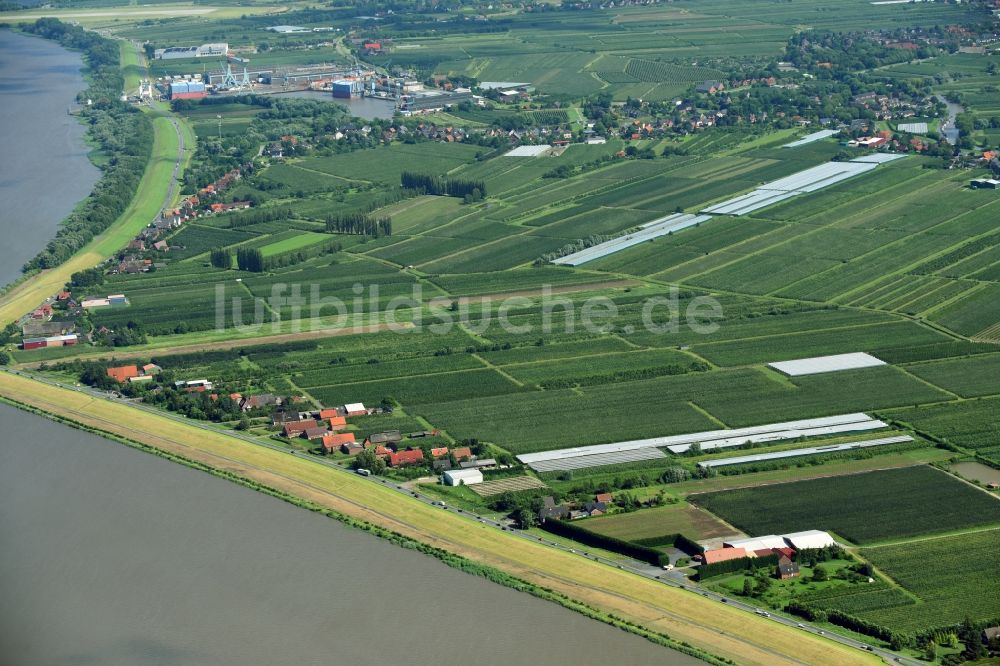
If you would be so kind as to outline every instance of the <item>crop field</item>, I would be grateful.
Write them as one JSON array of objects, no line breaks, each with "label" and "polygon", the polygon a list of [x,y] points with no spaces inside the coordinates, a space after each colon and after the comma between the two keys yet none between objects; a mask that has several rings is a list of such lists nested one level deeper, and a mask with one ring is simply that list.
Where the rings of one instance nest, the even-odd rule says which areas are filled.
[{"label": "crop field", "polygon": [[927,362],[907,367],[907,371],[937,386],[966,398],[1000,394],[1000,355],[976,355],[971,357]]},{"label": "crop field", "polygon": [[685,503],[680,503],[637,512],[616,514],[597,517],[586,521],[585,528],[598,533],[627,540],[649,539],[669,534],[680,533],[692,539],[700,541],[734,535],[734,530],[707,512]]},{"label": "crop field", "polygon": [[955,404],[951,404],[920,406],[902,410],[887,410],[886,415],[891,418],[908,424],[922,431],[930,433],[951,443],[974,450],[994,448],[1000,440],[1000,424],[995,417],[1000,409],[1000,399],[990,398],[967,401]]},{"label": "crop field", "polygon": [[399,183],[400,175],[403,171],[417,171],[434,175],[442,175],[461,165],[473,160],[477,149],[473,146],[461,144],[426,143],[416,146],[397,144],[372,149],[369,159],[360,160],[352,154],[307,158],[296,164],[302,168],[351,180],[361,180],[395,185]]},{"label": "crop field", "polygon": [[953,536],[920,540],[913,542],[862,549],[861,554],[916,598],[916,603],[904,604],[898,596],[894,599],[867,599],[856,614],[863,618],[906,631],[918,631],[927,627],[941,627],[958,624],[970,616],[976,622],[994,620],[1000,613],[1000,581],[994,573],[1000,569],[1000,530],[994,529]]},{"label": "crop field", "polygon": [[522,476],[518,477],[511,477],[489,481],[469,487],[471,490],[482,497],[488,497],[509,492],[520,492],[540,489],[546,487],[545,484],[535,477],[531,476]]},{"label": "crop field", "polygon": [[1000,523],[1000,500],[942,472],[926,466],[914,467],[772,485],[691,496],[690,500],[751,535],[779,534],[810,529],[828,530],[855,543],[863,544]]}]

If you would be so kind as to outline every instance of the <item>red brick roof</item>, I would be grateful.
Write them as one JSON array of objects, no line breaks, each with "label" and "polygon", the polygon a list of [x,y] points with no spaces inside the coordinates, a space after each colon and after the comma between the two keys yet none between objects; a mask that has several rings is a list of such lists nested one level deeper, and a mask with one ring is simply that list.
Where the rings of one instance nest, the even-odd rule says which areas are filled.
[{"label": "red brick roof", "polygon": [[107,375],[113,379],[120,383],[124,383],[130,378],[140,376],[140,372],[137,366],[133,365],[126,366],[112,367],[107,368]]},{"label": "red brick roof", "polygon": [[452,453],[458,461],[464,458],[468,458],[472,456],[472,453],[470,447],[460,447],[453,449]]},{"label": "red brick roof", "polygon": [[320,410],[320,414],[319,418],[324,419],[341,418],[337,409],[333,408],[325,408]]},{"label": "red brick roof", "polygon": [[720,549],[708,550],[704,551],[703,560],[706,564],[710,564],[747,557],[747,551],[743,548],[722,548]]},{"label": "red brick roof", "polygon": [[403,451],[393,453],[389,453],[389,464],[392,466],[396,466],[410,464],[420,463],[424,458],[422,450],[416,449],[417,450]]},{"label": "red brick roof", "polygon": [[349,444],[356,443],[355,438],[353,433],[329,433],[323,436],[322,445],[325,449],[331,450],[345,444]]},{"label": "red brick roof", "polygon": [[436,448],[432,448],[430,452],[432,456],[436,458],[446,456],[449,452],[448,447],[440,447]]}]

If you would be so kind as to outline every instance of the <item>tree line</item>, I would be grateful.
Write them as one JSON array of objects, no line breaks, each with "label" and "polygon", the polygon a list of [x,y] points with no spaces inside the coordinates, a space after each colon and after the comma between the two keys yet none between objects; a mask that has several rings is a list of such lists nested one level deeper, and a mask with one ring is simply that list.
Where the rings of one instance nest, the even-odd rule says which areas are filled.
[{"label": "tree line", "polygon": [[449,179],[412,172],[404,171],[401,175],[401,184],[403,188],[421,191],[426,194],[459,197],[469,196],[479,200],[488,195],[484,181],[480,181],[461,179]]},{"label": "tree line", "polygon": [[363,235],[377,237],[392,235],[392,223],[390,217],[375,217],[359,212],[341,213],[326,217],[326,231],[332,233]]}]

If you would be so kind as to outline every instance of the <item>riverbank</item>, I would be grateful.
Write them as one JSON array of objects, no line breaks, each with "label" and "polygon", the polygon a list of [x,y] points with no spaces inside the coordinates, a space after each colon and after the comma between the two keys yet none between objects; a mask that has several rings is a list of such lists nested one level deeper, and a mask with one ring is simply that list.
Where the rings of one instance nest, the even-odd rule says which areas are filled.
[{"label": "riverbank", "polygon": [[85,125],[69,113],[78,92],[87,87],[82,74],[83,63],[79,53],[68,51],[52,41],[4,29],[0,31],[0,78],[4,83],[0,90],[0,140],[7,158],[0,165],[0,195],[6,203],[0,226],[6,240],[0,247],[0,289],[23,277],[20,268],[55,236],[61,222],[89,195],[102,173],[91,160]]},{"label": "riverbank", "polygon": [[7,373],[0,373],[0,396],[116,437],[124,438],[294,498],[303,503],[334,512],[499,571],[618,620],[740,664],[878,663],[874,657],[712,602],[694,594],[677,589],[480,525],[466,518],[438,510],[356,476],[266,448],[255,446],[192,424]]}]

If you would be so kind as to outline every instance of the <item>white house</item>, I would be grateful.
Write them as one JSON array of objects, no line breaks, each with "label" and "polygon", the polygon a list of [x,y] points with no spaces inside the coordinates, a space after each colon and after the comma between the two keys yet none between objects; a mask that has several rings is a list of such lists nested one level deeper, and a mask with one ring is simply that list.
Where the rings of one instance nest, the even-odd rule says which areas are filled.
[{"label": "white house", "polygon": [[477,469],[461,469],[459,470],[448,470],[443,473],[442,479],[444,484],[451,486],[470,485],[483,483],[484,479],[481,471]]}]

